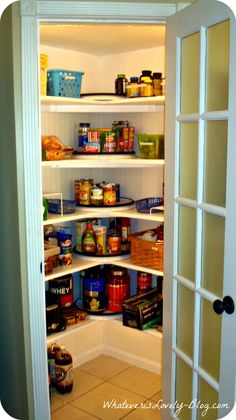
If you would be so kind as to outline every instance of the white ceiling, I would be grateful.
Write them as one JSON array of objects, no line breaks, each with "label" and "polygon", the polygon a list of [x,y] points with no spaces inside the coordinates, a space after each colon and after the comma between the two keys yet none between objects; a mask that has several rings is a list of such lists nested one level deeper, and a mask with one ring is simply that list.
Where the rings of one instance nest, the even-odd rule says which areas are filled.
[{"label": "white ceiling", "polygon": [[165,25],[160,25],[112,24],[49,24],[42,24],[40,28],[40,43],[44,45],[84,52],[98,56],[114,54],[131,51],[162,46],[165,44]]}]

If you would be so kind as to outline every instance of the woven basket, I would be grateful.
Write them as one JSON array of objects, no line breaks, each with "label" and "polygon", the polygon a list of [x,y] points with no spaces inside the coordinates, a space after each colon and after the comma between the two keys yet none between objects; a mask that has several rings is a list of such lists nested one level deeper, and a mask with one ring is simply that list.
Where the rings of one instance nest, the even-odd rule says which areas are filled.
[{"label": "woven basket", "polygon": [[153,242],[140,239],[137,237],[139,237],[146,232],[142,231],[131,235],[131,262],[134,264],[146,267],[153,268],[158,270],[163,271],[163,267],[164,245],[164,241]]}]

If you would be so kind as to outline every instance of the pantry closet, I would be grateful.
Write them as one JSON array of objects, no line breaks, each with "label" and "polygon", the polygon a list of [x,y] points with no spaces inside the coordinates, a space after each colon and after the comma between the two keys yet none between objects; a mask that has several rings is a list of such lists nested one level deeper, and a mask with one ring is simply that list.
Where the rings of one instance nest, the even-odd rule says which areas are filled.
[{"label": "pantry closet", "polygon": [[[19,187],[20,238],[22,287],[24,332],[27,388],[32,417],[38,420],[50,418],[50,406],[48,390],[47,342],[57,341],[66,345],[73,356],[76,365],[105,352],[156,372],[164,371],[163,394],[165,400],[173,403],[177,399],[189,404],[194,398],[233,405],[235,384],[235,338],[233,334],[235,318],[234,304],[235,284],[232,279],[236,269],[235,255],[236,247],[234,231],[236,208],[235,185],[236,151],[234,138],[236,93],[235,22],[232,12],[220,2],[200,1],[177,13],[177,3],[143,3],[56,1],[22,1],[20,13],[13,7],[13,52],[14,86],[15,112],[17,149],[16,158],[20,176]],[[74,197],[74,181],[83,177],[92,178],[97,181],[110,180],[121,185],[122,194],[136,200],[150,196],[161,196],[165,181],[165,277],[163,283],[164,317],[163,332],[150,330],[141,331],[123,326],[119,317],[91,316],[84,324],[72,325],[62,333],[46,337],[45,291],[51,279],[61,275],[61,267],[44,277],[43,228],[56,219],[43,221],[42,212],[43,193],[62,193],[64,199]],[[42,161],[41,134],[56,134],[67,144],[77,147],[77,131],[79,122],[90,122],[94,128],[110,127],[114,120],[129,120],[137,133],[160,134],[165,132],[165,180],[163,176],[164,161],[156,159],[139,159],[136,145],[137,159],[84,160]],[[47,54],[50,68],[72,68],[85,73],[82,82],[82,93],[111,94],[114,88],[114,82],[118,73],[125,73],[127,77],[138,76],[144,68],[167,75],[167,97],[149,98],[138,104],[131,99],[113,100],[107,103],[84,97],[80,102],[40,96],[40,53]],[[117,41],[125,33],[124,47],[129,45],[130,32],[141,26],[143,37],[146,29],[162,26],[167,20],[167,44],[148,45],[139,42],[136,50],[118,50],[115,44],[103,52],[102,29],[118,31]],[[164,223],[163,214],[143,215],[133,208],[122,211],[131,219],[132,232],[136,232]],[[95,28],[95,36],[91,50],[81,50],[79,36],[72,50],[60,38],[60,27],[66,32],[73,26],[84,31],[88,41]],[[80,271],[98,264],[93,260],[78,259],[78,263],[68,268],[74,277],[75,293],[78,297],[81,292]],[[127,268],[131,276],[131,293],[136,291],[136,273],[140,268],[128,258],[114,262],[118,266]],[[74,216],[63,216],[63,222],[75,230],[75,222],[88,217],[78,211]],[[42,30],[47,27],[56,29],[58,35],[51,44]],[[196,407],[182,417],[195,419],[201,415]],[[143,270],[153,274],[153,286],[161,272],[150,267]],[[163,414],[164,418],[172,418],[174,414],[170,407]],[[219,414],[225,414],[224,407],[219,407]],[[166,70],[164,65],[165,48],[167,59]],[[21,36],[16,36],[20,24]],[[101,219],[101,213],[93,216]]]}]

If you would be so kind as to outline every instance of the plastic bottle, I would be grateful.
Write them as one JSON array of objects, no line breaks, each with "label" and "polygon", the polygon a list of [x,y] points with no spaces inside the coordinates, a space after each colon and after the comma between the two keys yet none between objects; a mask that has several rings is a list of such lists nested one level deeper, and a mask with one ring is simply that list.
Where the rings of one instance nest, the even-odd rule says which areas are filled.
[{"label": "plastic bottle", "polygon": [[125,74],[118,74],[116,79],[115,82],[115,94],[121,96],[125,96],[126,94],[126,88],[128,81],[125,76]]},{"label": "plastic bottle", "polygon": [[50,380],[50,384],[53,385],[55,384],[55,358],[58,351],[60,351],[61,347],[56,343],[52,343],[52,344],[48,346],[47,350],[48,356],[49,372]]},{"label": "plastic bottle", "polygon": [[114,312],[122,312],[122,305],[124,301],[130,296],[130,278],[127,269],[119,267],[113,267],[110,272],[108,279],[108,309]]},{"label": "plastic bottle", "polygon": [[131,77],[130,79],[130,83],[127,85],[126,90],[127,97],[139,97],[140,92],[139,91],[138,77]]},{"label": "plastic bottle", "polygon": [[82,251],[89,254],[95,254],[96,250],[96,235],[94,230],[92,226],[92,221],[88,219],[86,228],[82,236]]},{"label": "plastic bottle", "polygon": [[153,94],[154,96],[158,96],[162,95],[162,73],[161,73],[155,72],[157,73],[153,73]]},{"label": "plastic bottle", "polygon": [[80,123],[79,127],[78,136],[78,148],[82,150],[86,142],[87,143],[88,141],[88,132],[90,128],[90,123]]},{"label": "plastic bottle", "polygon": [[62,345],[60,351],[57,352],[55,359],[55,376],[56,374],[55,389],[62,394],[71,392],[73,387],[73,363],[71,354],[66,350],[65,346]]},{"label": "plastic bottle", "polygon": [[148,70],[142,70],[142,73],[140,77],[140,83],[145,80],[143,79],[148,77],[152,82],[153,77],[152,76],[152,71]]}]

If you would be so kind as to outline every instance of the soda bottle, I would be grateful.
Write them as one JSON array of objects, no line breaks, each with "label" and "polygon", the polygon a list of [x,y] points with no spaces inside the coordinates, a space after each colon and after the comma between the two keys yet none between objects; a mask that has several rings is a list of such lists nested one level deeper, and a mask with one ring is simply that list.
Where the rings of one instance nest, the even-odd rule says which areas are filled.
[{"label": "soda bottle", "polygon": [[57,353],[60,349],[60,346],[56,343],[52,343],[52,344],[48,346],[47,350],[48,354],[48,359],[49,369],[50,381],[51,385],[54,385],[55,383],[55,358]]},{"label": "soda bottle", "polygon": [[62,394],[71,392],[73,387],[73,363],[71,354],[66,350],[65,346],[62,345],[60,351],[57,352],[55,359],[55,374],[56,378],[55,385],[56,390]]}]

